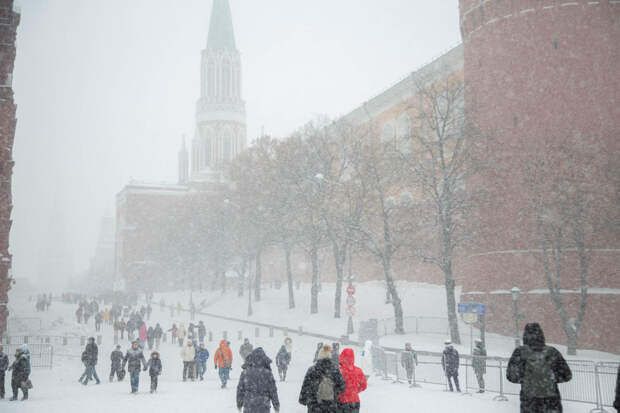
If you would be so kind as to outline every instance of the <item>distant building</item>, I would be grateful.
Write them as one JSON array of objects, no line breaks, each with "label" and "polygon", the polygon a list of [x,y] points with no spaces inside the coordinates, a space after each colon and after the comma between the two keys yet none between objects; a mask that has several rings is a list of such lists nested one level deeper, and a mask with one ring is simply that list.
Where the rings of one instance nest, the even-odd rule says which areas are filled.
[{"label": "distant building", "polygon": [[12,205],[12,172],[14,164],[12,154],[16,122],[16,106],[13,99],[12,76],[16,51],[15,43],[17,27],[20,19],[20,14],[14,10],[13,0],[0,0],[0,135],[0,334],[6,330],[6,323],[8,315],[8,293],[12,281],[10,271],[12,263],[12,257],[9,251],[9,239],[12,222],[11,217]]}]

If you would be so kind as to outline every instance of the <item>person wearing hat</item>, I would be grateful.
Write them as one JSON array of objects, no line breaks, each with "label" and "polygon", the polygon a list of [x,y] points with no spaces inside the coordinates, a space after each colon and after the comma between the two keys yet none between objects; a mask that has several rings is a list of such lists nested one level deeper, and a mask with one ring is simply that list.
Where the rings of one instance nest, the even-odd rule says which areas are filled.
[{"label": "person wearing hat", "polygon": [[299,398],[299,403],[307,407],[308,413],[338,413],[339,410],[338,401],[339,396],[345,391],[346,385],[345,381],[339,367],[332,362],[332,348],[328,345],[324,345],[317,354],[317,360],[315,364],[308,369],[304,378]]},{"label": "person wearing hat", "polygon": [[278,352],[276,356],[276,364],[278,371],[280,381],[285,381],[289,364],[290,364],[292,356],[292,340],[290,337],[286,337],[283,344]]},{"label": "person wearing hat", "polygon": [[200,343],[199,348],[196,353],[197,369],[200,380],[204,380],[204,375],[206,371],[206,364],[210,355],[208,351],[205,347],[205,343]]},{"label": "person wearing hat", "polygon": [[242,367],[242,372],[238,383],[236,400],[239,412],[250,413],[269,413],[272,404],[276,413],[279,412],[280,406],[277,389],[271,368],[272,361],[266,355],[263,349],[259,347],[247,356]]},{"label": "person wearing hat", "polygon": [[125,355],[123,362],[122,368],[124,371],[126,364],[130,375],[131,393],[135,395],[138,391],[139,385],[139,377],[141,366],[145,367],[147,363],[144,356],[138,340],[132,341],[132,345]]},{"label": "person wearing hat", "polygon": [[473,351],[472,367],[473,367],[479,386],[479,390],[478,393],[484,393],[485,389],[484,375],[486,372],[486,359],[487,353],[483,343],[481,339],[475,339],[475,345]]},{"label": "person wearing hat", "polygon": [[414,371],[415,367],[418,363],[417,353],[412,349],[411,343],[406,343],[404,351],[401,354],[401,366],[405,369],[409,385],[411,386],[414,384],[413,381]]},{"label": "person wearing hat", "polygon": [[232,364],[233,356],[227,340],[221,340],[219,347],[215,353],[214,360],[215,368],[218,369],[219,376],[222,384],[220,388],[225,388],[229,379],[229,376]]},{"label": "person wearing hat", "polygon": [[87,367],[87,375],[83,382],[83,385],[87,385],[89,381],[94,379],[96,382],[96,384],[100,384],[100,380],[95,369],[98,359],[98,347],[95,341],[94,337],[89,337],[85,350],[85,356],[84,354],[85,363]]},{"label": "person wearing hat", "polygon": [[29,380],[30,368],[30,363],[28,357],[27,348],[24,344],[16,349],[15,360],[9,368],[12,372],[12,378],[11,385],[13,394],[12,401],[18,400],[18,392],[21,387],[23,395],[22,400],[28,400],[28,390],[31,385]]},{"label": "person wearing hat", "polygon": [[114,351],[113,350],[110,356],[111,362],[111,370],[109,378],[109,381],[112,382],[115,375],[117,376],[118,381],[122,381],[123,375],[121,367],[123,359],[123,354],[121,350],[121,346],[117,345]]},{"label": "person wearing hat", "polygon": [[151,380],[150,387],[150,392],[153,393],[157,391],[158,381],[158,376],[161,375],[162,369],[162,363],[160,357],[159,352],[155,351],[151,353],[151,357],[148,362],[146,366],[144,367],[144,371],[149,371],[149,375]]},{"label": "person wearing hat", "polygon": [[4,399],[5,395],[5,373],[9,366],[9,359],[8,355],[4,353],[4,347],[0,344],[0,399]]},{"label": "person wearing hat", "polygon": [[450,391],[452,392],[454,391],[452,381],[453,381],[456,388],[457,392],[460,392],[460,388],[458,376],[459,362],[459,354],[457,350],[453,347],[451,340],[445,340],[445,347],[442,356],[442,366],[447,379]]}]

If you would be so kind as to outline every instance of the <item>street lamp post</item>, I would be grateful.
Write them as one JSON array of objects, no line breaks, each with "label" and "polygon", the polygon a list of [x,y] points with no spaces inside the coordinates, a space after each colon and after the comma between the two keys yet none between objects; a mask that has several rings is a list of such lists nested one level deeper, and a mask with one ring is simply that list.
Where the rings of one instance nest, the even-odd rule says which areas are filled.
[{"label": "street lamp post", "polygon": [[516,286],[511,289],[511,293],[513,302],[513,313],[515,325],[515,347],[519,347],[520,345],[519,329],[518,322],[519,318],[518,305],[518,301],[521,290]]}]

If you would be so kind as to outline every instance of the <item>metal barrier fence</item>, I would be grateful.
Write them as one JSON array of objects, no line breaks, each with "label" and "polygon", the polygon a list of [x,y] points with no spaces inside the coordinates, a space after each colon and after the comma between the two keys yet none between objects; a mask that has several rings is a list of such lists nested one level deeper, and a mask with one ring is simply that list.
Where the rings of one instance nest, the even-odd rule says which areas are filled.
[{"label": "metal barrier fence", "polygon": [[[30,362],[31,368],[47,368],[51,369],[53,366],[53,346],[49,344],[28,344],[28,348],[30,355]],[[18,347],[23,344],[3,344],[5,353],[9,355],[10,360],[12,360],[12,356]]]},{"label": "metal barrier fence", "polygon": [[[10,336],[0,336],[0,344],[7,344],[15,345],[28,344],[29,346],[32,344],[46,344],[58,346],[76,346],[74,345],[82,346],[86,344],[87,336],[55,336],[33,335],[26,335],[16,336],[12,335]],[[98,344],[101,344],[101,336],[97,336],[97,340]]]},{"label": "metal barrier fence", "polygon": [[[403,318],[404,333],[427,334],[438,334],[449,335],[449,324],[447,318],[437,317],[426,317],[408,316]],[[396,323],[394,318],[389,318],[387,319],[378,320],[378,333],[379,337],[395,334]]]},{"label": "metal barrier fence", "polygon": [[[597,406],[592,412],[605,412],[604,407],[611,407],[615,396],[616,375],[618,370],[618,362],[598,362],[583,360],[566,360],[572,372],[572,380],[567,383],[558,384],[563,400],[593,404]],[[487,357],[484,377],[485,391],[498,394],[494,399],[500,401],[507,400],[506,395],[518,396],[520,392],[520,385],[509,382],[506,378],[506,369],[509,359],[497,357]],[[417,352],[418,363],[414,370],[413,385],[417,386],[427,384],[439,385],[447,387],[447,382],[441,363],[442,353],[424,352]],[[401,363],[402,352],[386,350],[380,347],[373,347],[373,371],[383,379],[395,382],[408,382],[407,373]],[[477,377],[472,366],[472,355],[460,355],[459,379],[462,392],[477,391],[478,387]]]}]

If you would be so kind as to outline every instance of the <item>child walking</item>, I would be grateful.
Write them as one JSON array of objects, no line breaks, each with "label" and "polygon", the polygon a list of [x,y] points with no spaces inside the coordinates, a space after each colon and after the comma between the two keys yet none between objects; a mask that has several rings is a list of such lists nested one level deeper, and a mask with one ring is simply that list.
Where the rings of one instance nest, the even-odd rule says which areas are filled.
[{"label": "child walking", "polygon": [[151,378],[150,392],[152,393],[156,392],[158,383],[158,377],[162,371],[162,365],[159,353],[156,351],[152,352],[149,360],[144,368],[144,371],[149,370],[150,380]]}]

